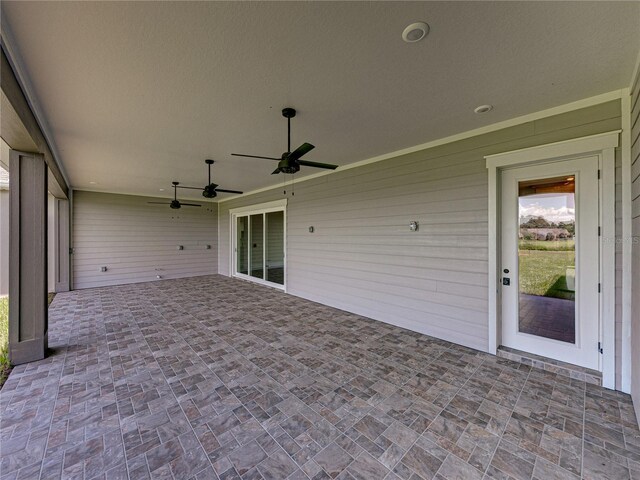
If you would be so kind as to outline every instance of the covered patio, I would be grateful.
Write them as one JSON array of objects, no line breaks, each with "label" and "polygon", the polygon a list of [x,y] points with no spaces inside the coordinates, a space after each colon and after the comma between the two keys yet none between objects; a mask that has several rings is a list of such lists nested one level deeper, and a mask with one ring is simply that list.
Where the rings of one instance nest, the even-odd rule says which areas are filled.
[{"label": "covered patio", "polygon": [[107,478],[377,479],[586,478],[611,479],[640,479],[640,436],[630,396],[396,327],[236,279],[217,275],[58,293],[50,309],[49,344],[53,354],[40,361],[16,366],[0,393],[2,458],[2,479],[31,478]]}]

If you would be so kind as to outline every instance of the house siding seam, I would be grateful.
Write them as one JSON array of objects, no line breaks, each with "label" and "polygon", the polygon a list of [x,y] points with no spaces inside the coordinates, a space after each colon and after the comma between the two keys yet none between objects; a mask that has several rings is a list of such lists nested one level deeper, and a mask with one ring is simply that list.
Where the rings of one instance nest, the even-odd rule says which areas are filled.
[{"label": "house siding seam", "polygon": [[[217,206],[212,203],[203,203],[201,208],[183,208],[177,211],[161,205],[147,205],[149,201],[170,201],[165,199],[75,191],[73,215],[74,277],[74,288],[77,289],[151,281],[156,281],[158,275],[165,279],[217,274]],[[108,267],[106,272],[99,271],[102,266]],[[183,246],[184,250],[178,250],[179,245]],[[210,245],[212,249],[206,249],[206,245]]]},{"label": "house siding seam", "polygon": [[632,290],[631,297],[632,301],[631,316],[631,392],[636,410],[636,415],[640,419],[640,70],[634,80],[631,90],[631,166],[632,230]]},{"label": "house siding seam", "polygon": [[[621,127],[621,102],[614,101],[534,121],[497,131],[320,177],[296,184],[294,196],[290,196],[287,211],[287,293],[481,350],[488,350],[488,307],[487,290],[488,238],[488,176],[483,156],[615,130]],[[275,189],[219,203],[219,274],[230,275],[229,209],[276,200],[283,197],[282,189]],[[409,221],[419,221],[419,231],[409,232]],[[620,176],[618,171],[615,189],[620,190]],[[314,233],[309,233],[308,226],[314,226]]]}]

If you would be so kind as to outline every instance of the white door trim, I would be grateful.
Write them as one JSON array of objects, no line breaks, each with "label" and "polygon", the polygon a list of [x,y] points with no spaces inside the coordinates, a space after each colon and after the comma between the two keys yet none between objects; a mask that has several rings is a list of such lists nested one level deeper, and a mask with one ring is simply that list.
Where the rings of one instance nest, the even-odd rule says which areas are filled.
[{"label": "white door trim", "polygon": [[485,158],[488,171],[488,235],[489,241],[488,264],[488,318],[489,336],[488,353],[496,354],[501,341],[501,334],[498,281],[500,277],[498,257],[500,250],[500,175],[501,169],[511,166],[533,164],[584,156],[590,154],[597,155],[602,173],[600,208],[602,233],[601,242],[601,266],[602,302],[601,340],[603,345],[602,371],[603,375],[603,385],[608,388],[615,388],[615,149],[618,145],[620,130],[486,156]]},{"label": "white door trim", "polygon": [[277,210],[287,206],[288,198],[279,200],[257,204],[234,208],[228,211],[230,215],[248,212],[266,211],[270,209]]}]

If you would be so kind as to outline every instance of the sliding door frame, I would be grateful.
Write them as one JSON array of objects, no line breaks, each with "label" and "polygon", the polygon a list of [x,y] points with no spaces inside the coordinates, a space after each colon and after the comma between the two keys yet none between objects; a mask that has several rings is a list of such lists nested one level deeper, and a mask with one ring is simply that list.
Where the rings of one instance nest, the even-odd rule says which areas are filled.
[{"label": "sliding door frame", "polygon": [[[229,275],[232,277],[243,279],[282,290],[287,291],[287,199],[232,209],[229,211],[230,217],[230,262]],[[283,256],[284,284],[282,285],[267,280],[251,276],[251,249],[248,247],[247,256],[247,274],[239,273],[237,269],[237,223],[239,217],[248,217],[247,226],[248,226],[247,237],[250,245],[251,241],[250,234],[251,215],[263,215],[263,277],[266,277],[266,238],[267,234],[266,215],[267,213],[283,211]]]}]

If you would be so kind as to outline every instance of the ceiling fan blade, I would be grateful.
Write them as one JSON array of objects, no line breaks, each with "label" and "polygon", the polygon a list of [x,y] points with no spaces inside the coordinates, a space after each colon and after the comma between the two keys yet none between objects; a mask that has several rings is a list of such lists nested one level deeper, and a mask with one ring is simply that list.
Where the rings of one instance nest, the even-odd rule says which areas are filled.
[{"label": "ceiling fan blade", "polygon": [[315,146],[309,143],[304,143],[288,155],[288,159],[293,161],[297,160],[304,155],[310,151],[315,148]]},{"label": "ceiling fan blade", "polygon": [[166,205],[170,205],[170,203],[164,202],[147,202],[147,204],[155,204]]},{"label": "ceiling fan blade", "polygon": [[279,167],[275,169],[272,173],[272,175],[274,174],[278,174],[280,173],[280,169]]},{"label": "ceiling fan blade", "polygon": [[281,158],[269,157],[263,156],[249,155],[241,154],[231,153],[232,156],[238,156],[252,158],[265,159],[281,161]]},{"label": "ceiling fan blade", "polygon": [[201,187],[196,187],[184,186],[180,185],[176,188],[186,189],[203,190],[203,188]]},{"label": "ceiling fan blade", "polygon": [[201,206],[203,205],[197,204],[185,203],[181,202],[180,201],[180,205],[183,206],[202,207]]},{"label": "ceiling fan blade", "polygon": [[216,192],[232,193],[237,194],[243,194],[243,192],[241,191],[232,190],[216,188]]},{"label": "ceiling fan blade", "polygon": [[321,163],[308,161],[300,160],[297,162],[302,166],[307,166],[311,167],[329,169],[334,170],[339,167],[336,165]]}]

